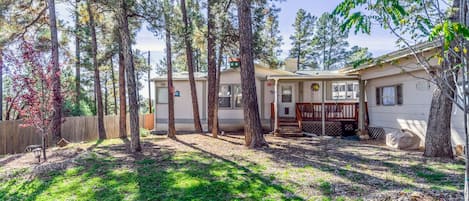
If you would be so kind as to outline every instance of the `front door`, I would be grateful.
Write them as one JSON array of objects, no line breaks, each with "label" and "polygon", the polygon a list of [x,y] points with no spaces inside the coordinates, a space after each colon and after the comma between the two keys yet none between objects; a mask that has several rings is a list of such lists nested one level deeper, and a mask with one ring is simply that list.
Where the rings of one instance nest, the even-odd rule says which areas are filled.
[{"label": "front door", "polygon": [[279,102],[278,109],[279,107],[279,116],[282,117],[295,117],[295,105],[294,86],[296,86],[292,83],[280,83],[279,86],[280,93]]}]

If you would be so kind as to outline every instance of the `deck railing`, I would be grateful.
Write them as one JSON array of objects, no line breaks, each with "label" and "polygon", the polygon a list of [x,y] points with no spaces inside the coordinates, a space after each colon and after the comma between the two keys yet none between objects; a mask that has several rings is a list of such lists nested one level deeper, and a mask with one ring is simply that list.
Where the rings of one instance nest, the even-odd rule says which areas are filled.
[{"label": "deck railing", "polygon": [[[324,112],[326,121],[358,121],[358,103],[354,102],[341,102],[339,103],[324,103]],[[296,103],[297,119],[301,118],[302,121],[321,121],[323,112],[322,111],[322,103]]]}]

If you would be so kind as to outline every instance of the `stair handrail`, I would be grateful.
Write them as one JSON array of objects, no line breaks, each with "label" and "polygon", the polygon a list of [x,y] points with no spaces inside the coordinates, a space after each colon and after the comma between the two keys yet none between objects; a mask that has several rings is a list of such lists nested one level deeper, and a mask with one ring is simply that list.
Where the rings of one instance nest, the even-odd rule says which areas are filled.
[{"label": "stair handrail", "polygon": [[299,128],[300,128],[301,131],[302,129],[302,122],[303,120],[301,111],[299,107],[299,105],[300,104],[296,103],[296,119],[298,123]]}]

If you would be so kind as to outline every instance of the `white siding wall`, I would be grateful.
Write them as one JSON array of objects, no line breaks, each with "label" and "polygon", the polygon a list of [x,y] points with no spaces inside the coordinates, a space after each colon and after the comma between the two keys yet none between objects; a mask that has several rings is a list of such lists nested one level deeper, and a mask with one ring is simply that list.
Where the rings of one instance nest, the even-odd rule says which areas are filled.
[{"label": "white siding wall", "polygon": [[[180,97],[174,97],[175,105],[175,119],[193,119],[191,91],[190,90],[190,86],[188,81],[174,81],[173,84],[176,91],[180,91]],[[204,112],[206,110],[203,108],[204,104],[203,102],[205,98],[204,99],[203,91],[204,81],[196,80],[197,95],[199,107],[199,112],[201,116],[201,120],[205,118]],[[168,104],[162,104],[156,103],[156,115],[157,119],[167,119],[168,113]],[[158,82],[155,87],[165,86],[167,85],[163,82]]]},{"label": "white siding wall", "polygon": [[[424,146],[424,141],[432,95],[435,86],[431,84],[429,88],[423,87],[429,83],[422,79],[418,79],[412,76],[422,77],[427,77],[425,71],[412,72],[413,76],[405,73],[400,73],[384,77],[377,77],[382,69],[374,69],[374,70],[362,72],[362,77],[373,78],[366,81],[366,90],[370,120],[370,126],[375,127],[381,127],[388,130],[393,129],[409,129],[416,133],[421,139],[421,145]],[[390,106],[376,105],[376,88],[383,86],[394,85],[397,84],[402,84],[403,90],[403,105]],[[455,106],[452,118],[453,125],[452,128],[452,136],[453,144],[463,144],[464,135],[463,128],[462,112],[458,110]],[[390,72],[389,67],[382,71],[381,76]]]}]

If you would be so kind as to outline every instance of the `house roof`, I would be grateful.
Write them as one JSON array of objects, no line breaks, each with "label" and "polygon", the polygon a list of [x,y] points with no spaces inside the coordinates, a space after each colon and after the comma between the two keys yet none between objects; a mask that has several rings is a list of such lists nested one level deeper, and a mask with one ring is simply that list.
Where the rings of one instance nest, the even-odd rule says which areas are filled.
[{"label": "house roof", "polygon": [[376,58],[372,61],[366,64],[356,67],[347,67],[340,70],[340,72],[348,74],[352,74],[357,73],[360,71],[376,67],[384,63],[388,63],[397,60],[410,56],[414,53],[413,50],[417,53],[421,53],[430,51],[441,47],[442,45],[441,41],[433,41],[431,42],[426,42],[417,44],[408,48],[405,48],[395,51],[389,53]]},{"label": "house roof", "polygon": [[[272,69],[265,66],[259,64],[255,64],[255,69],[256,77],[259,77],[264,78],[269,75],[297,75],[294,73],[278,69]],[[180,80],[184,81],[189,79],[189,73],[187,72],[179,72],[177,73],[173,73],[173,80],[177,81]],[[197,73],[194,73],[195,80],[206,80],[207,78],[207,73],[195,72]],[[241,70],[238,68],[230,68],[226,69],[221,72],[222,74],[232,72],[238,72]],[[162,81],[167,80],[167,76],[165,75],[161,75],[150,80],[155,81]]]},{"label": "house roof", "polygon": [[353,75],[346,74],[342,72],[338,71],[298,71],[297,74],[289,75],[273,75],[267,76],[267,79],[291,80],[305,80],[305,79],[315,80],[340,79],[356,79],[359,77],[358,76],[351,74]]}]

